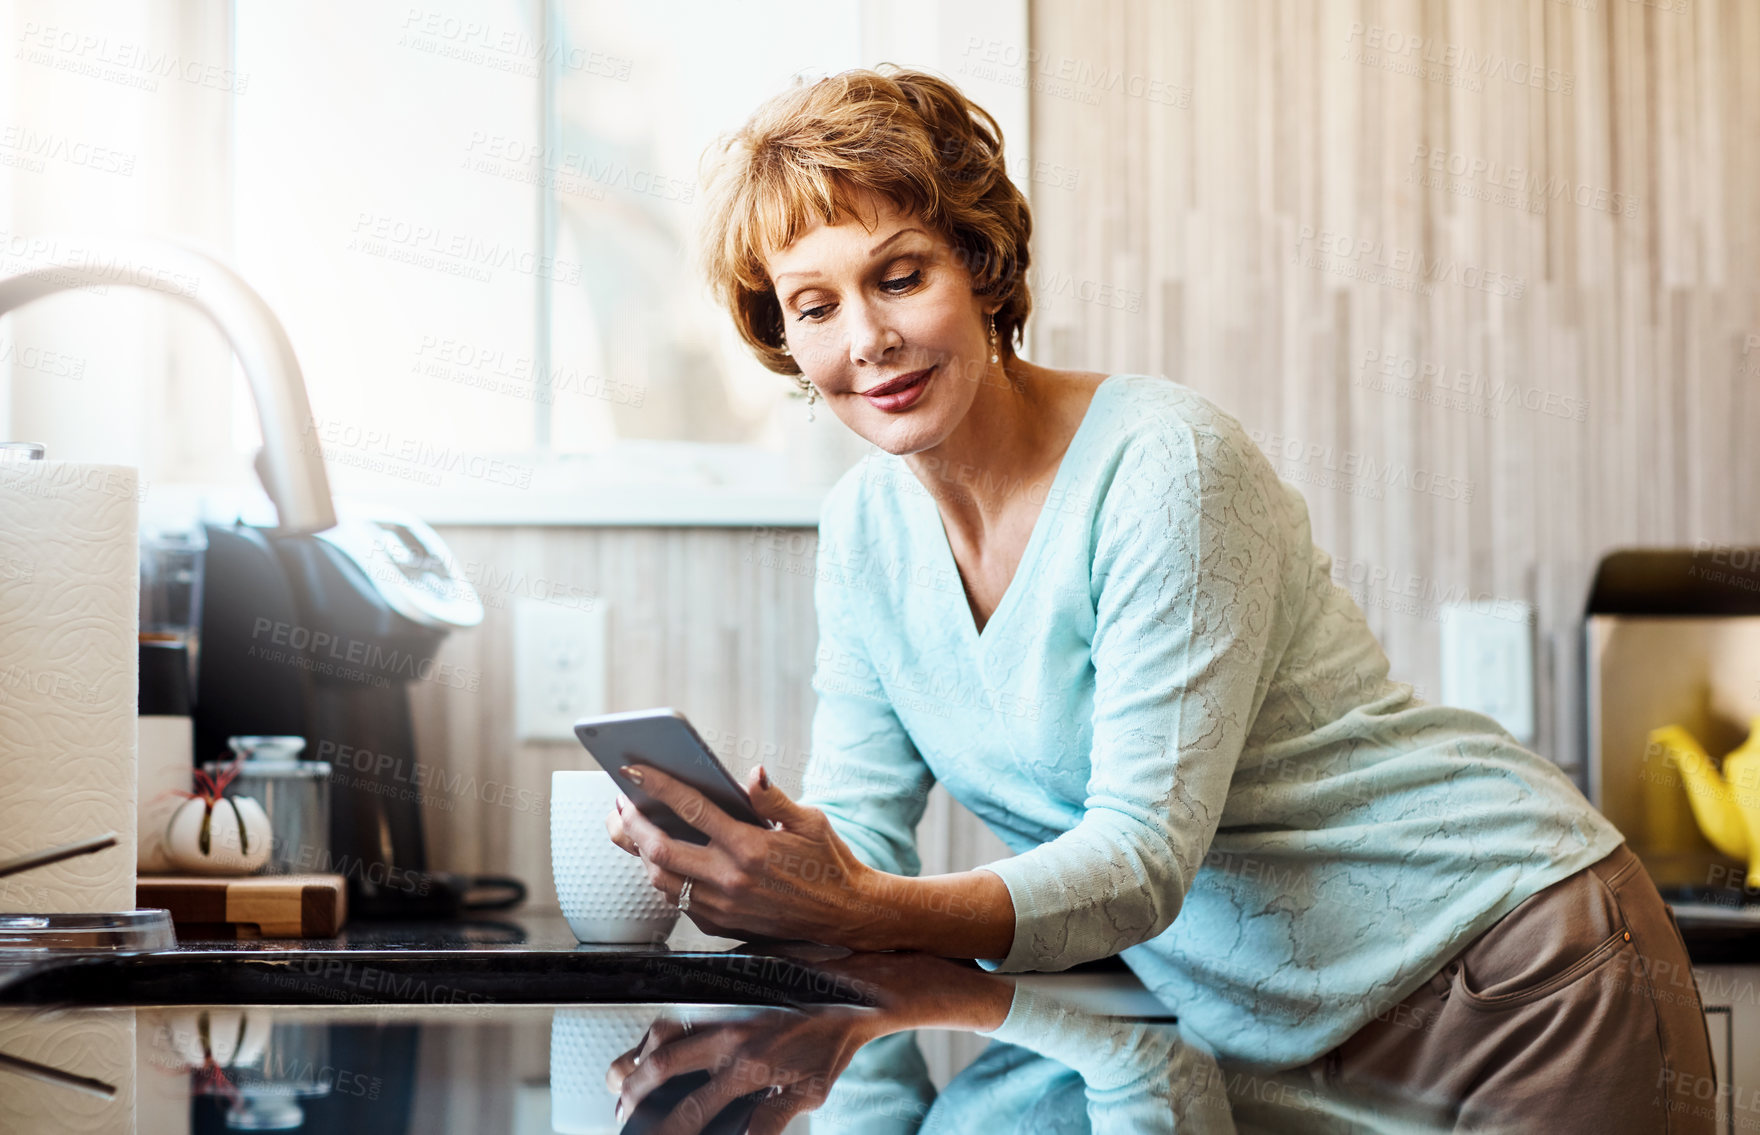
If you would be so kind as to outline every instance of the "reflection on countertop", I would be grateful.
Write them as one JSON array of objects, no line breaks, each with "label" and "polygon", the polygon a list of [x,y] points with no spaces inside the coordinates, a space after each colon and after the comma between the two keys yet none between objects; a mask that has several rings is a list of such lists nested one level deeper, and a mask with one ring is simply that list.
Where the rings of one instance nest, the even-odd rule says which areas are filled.
[{"label": "reflection on countertop", "polygon": [[0,1004],[474,1004],[632,1001],[785,1004],[848,1000],[850,995],[812,968],[814,956],[846,952],[799,944],[784,958],[772,951],[675,949],[662,942],[646,945],[586,945],[578,943],[561,917],[523,916],[507,919],[355,924],[333,939],[220,941],[185,939],[174,951],[106,955],[0,954]]},{"label": "reflection on countertop", "polygon": [[[839,1003],[780,1005],[677,1003],[528,1004],[0,1006],[0,1129],[179,1133],[255,1129],[337,1132],[608,1132],[650,1130],[667,1115],[667,1131],[783,1130],[850,1133],[956,1132],[1325,1130],[1430,1131],[1410,1102],[1346,1094],[1305,1072],[1278,1074],[1221,1066],[1162,1013],[1134,1013],[1122,983],[1106,997],[1092,978],[1062,996],[1054,975],[1019,981],[916,953],[816,957],[813,967],[847,994]],[[989,1046],[945,1084],[932,1083],[917,1038],[940,1028],[979,1033]],[[634,1113],[619,1123],[610,1083],[622,1089]]]}]

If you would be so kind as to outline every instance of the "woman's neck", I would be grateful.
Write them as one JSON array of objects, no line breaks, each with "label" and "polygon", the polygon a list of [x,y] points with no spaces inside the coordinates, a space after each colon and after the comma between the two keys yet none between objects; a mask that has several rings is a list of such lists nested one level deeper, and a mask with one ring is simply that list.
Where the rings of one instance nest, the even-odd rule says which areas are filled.
[{"label": "woman's neck", "polygon": [[1052,477],[1074,430],[1067,429],[1060,409],[1066,399],[1062,373],[1013,358],[990,367],[979,382],[972,404],[959,424],[938,446],[904,457],[904,461],[935,500],[945,520],[979,536],[995,527],[997,519],[1021,501],[1023,494],[1040,481]]}]

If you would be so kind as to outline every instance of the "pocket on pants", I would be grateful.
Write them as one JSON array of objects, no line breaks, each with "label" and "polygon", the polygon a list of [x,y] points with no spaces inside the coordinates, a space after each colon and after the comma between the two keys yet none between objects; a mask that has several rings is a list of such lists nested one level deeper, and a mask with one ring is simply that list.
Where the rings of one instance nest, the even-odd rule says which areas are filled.
[{"label": "pocket on pants", "polygon": [[1465,1001],[1483,1008],[1492,1009],[1525,1005],[1565,989],[1599,969],[1631,942],[1626,920],[1613,892],[1593,871],[1583,870],[1531,896],[1480,936],[1458,956],[1459,968],[1456,983]]}]

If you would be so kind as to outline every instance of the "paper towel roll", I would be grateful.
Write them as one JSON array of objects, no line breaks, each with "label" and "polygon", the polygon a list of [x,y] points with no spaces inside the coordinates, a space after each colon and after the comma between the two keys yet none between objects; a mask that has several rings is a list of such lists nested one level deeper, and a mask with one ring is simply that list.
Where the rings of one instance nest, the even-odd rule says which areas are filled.
[{"label": "paper towel roll", "polygon": [[0,912],[93,912],[135,910],[136,802],[136,705],[138,674],[138,476],[131,467],[40,461],[0,463],[0,841],[0,859],[113,831],[120,842],[112,849],[0,879]]},{"label": "paper towel roll", "polygon": [[[158,1126],[137,1125],[136,1076],[139,1058],[137,1050],[137,1011],[129,1007],[61,1010],[0,1008],[0,1052],[40,1067],[0,1073],[0,1131],[95,1133],[129,1135],[162,1130]],[[56,1072],[113,1087],[108,1095],[96,1084],[75,1086],[55,1078]]]}]

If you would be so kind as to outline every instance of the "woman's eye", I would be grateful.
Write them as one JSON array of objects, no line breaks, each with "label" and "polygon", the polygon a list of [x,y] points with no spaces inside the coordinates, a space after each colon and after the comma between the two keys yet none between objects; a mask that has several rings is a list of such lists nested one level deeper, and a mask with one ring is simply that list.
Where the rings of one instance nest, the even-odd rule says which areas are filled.
[{"label": "woman's eye", "polygon": [[[916,287],[921,282],[922,270],[918,269],[908,275],[882,280],[879,287],[890,294],[900,295]],[[797,320],[820,322],[835,304],[821,304],[813,307],[801,309]]]}]

